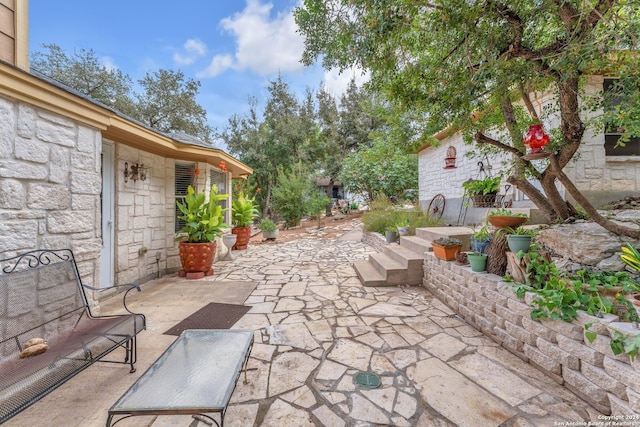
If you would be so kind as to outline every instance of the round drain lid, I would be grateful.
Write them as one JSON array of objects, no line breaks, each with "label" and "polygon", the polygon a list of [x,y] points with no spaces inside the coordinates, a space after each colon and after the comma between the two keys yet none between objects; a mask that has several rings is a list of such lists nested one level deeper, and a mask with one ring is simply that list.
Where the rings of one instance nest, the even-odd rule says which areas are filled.
[{"label": "round drain lid", "polygon": [[361,386],[366,388],[373,389],[379,387],[381,383],[380,377],[375,374],[368,372],[358,372],[354,378],[355,383]]}]

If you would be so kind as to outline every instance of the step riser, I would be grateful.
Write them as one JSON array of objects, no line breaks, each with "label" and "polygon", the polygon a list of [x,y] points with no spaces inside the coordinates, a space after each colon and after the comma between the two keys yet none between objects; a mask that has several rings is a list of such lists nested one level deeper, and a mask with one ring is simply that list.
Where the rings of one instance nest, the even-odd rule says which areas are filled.
[{"label": "step riser", "polygon": [[428,252],[432,251],[432,247],[429,241],[423,240],[425,242],[424,244],[420,243],[401,237],[400,241],[400,245],[420,255],[424,258],[424,252]]}]

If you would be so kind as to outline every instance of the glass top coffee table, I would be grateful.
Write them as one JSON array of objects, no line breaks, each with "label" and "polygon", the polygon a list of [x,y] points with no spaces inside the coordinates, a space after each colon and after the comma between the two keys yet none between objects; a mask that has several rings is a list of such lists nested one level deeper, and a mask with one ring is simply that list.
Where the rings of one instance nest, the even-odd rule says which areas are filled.
[{"label": "glass top coffee table", "polygon": [[[121,397],[108,411],[107,427],[111,426],[126,418],[142,415],[201,415],[222,427],[226,409],[241,371],[247,362],[253,342],[253,330],[215,330],[193,329],[184,331],[176,340]],[[220,413],[220,424],[213,418],[206,413]],[[113,423],[114,416],[122,416]]]}]

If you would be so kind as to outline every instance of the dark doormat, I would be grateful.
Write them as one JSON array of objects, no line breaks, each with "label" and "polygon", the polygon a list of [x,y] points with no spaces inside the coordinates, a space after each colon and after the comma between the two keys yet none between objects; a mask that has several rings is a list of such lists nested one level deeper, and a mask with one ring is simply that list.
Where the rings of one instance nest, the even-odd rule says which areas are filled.
[{"label": "dark doormat", "polygon": [[216,303],[209,303],[168,330],[163,334],[179,336],[185,329],[228,329],[240,319],[251,308],[250,306]]}]

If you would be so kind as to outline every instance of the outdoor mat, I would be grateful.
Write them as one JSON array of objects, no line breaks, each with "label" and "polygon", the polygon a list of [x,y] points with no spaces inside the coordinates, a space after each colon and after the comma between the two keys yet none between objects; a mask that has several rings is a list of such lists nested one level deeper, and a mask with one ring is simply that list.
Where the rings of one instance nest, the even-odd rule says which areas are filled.
[{"label": "outdoor mat", "polygon": [[168,330],[163,334],[179,336],[185,329],[228,329],[240,319],[247,311],[251,309],[251,306],[238,305],[218,303],[209,303]]}]

